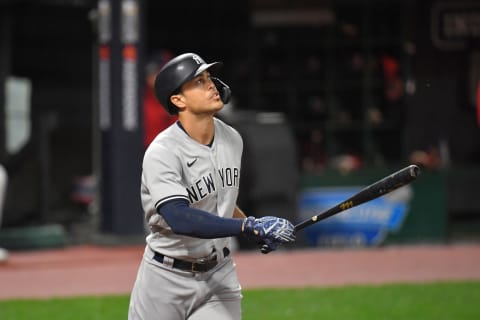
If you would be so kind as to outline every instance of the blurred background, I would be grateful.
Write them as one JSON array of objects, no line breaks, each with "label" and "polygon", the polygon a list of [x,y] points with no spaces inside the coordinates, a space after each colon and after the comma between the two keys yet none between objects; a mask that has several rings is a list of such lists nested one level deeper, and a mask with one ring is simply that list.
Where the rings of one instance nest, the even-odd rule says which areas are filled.
[{"label": "blurred background", "polygon": [[[275,0],[226,1],[82,0],[0,0],[0,163],[5,167],[4,200],[0,231],[0,246],[11,250],[88,243],[122,243],[143,242],[145,230],[139,196],[141,166],[146,128],[144,101],[148,73],[178,53],[195,52],[208,61],[224,61],[221,77],[233,90],[233,101],[218,115],[240,131],[246,140],[239,205],[250,215],[280,215],[299,223],[361,188],[413,162],[421,166],[423,173],[414,184],[328,221],[308,228],[296,246],[373,246],[387,243],[471,241],[480,239],[480,4],[476,1]],[[240,241],[241,249],[250,246]]]}]

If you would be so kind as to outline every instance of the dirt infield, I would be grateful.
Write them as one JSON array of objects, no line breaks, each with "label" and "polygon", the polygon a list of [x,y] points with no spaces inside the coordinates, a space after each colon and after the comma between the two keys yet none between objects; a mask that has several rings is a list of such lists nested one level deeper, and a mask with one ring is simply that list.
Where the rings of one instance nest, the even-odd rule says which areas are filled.
[{"label": "dirt infield", "polygon": [[[454,244],[444,245],[393,246],[380,248],[331,250],[316,249],[276,252],[266,255],[256,252],[234,252],[233,256],[237,264],[239,277],[243,288],[325,286],[339,286],[353,284],[377,284],[403,282],[425,282],[459,280],[480,280],[480,244]],[[39,298],[115,294],[128,294],[131,290],[139,263],[144,250],[144,246],[105,247],[96,246],[78,246],[61,249],[27,252],[13,252],[7,264],[0,265],[0,299],[23,298]]]}]

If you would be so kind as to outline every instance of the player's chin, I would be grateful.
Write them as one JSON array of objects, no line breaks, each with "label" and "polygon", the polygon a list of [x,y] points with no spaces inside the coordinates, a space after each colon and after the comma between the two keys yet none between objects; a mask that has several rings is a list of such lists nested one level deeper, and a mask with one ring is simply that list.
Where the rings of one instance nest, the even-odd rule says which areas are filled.
[{"label": "player's chin", "polygon": [[217,111],[221,110],[224,106],[224,105],[223,101],[219,98],[218,99],[214,99],[211,104],[211,108],[215,110],[216,111]]}]

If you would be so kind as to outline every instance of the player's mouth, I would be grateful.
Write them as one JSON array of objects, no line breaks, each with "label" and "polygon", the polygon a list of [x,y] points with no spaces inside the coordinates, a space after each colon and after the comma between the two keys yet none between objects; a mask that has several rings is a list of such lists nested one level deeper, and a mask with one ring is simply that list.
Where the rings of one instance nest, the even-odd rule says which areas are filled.
[{"label": "player's mouth", "polygon": [[218,92],[217,92],[213,93],[213,94],[211,98],[215,99],[216,100],[220,99],[220,96]]}]

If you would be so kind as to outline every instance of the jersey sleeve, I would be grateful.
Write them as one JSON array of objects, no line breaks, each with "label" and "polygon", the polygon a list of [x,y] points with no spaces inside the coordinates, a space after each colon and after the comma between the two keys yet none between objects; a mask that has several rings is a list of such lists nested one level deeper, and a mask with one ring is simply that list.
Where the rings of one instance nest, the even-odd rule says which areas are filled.
[{"label": "jersey sleeve", "polygon": [[145,192],[148,192],[150,196],[155,208],[170,200],[179,199],[184,199],[188,201],[187,191],[181,180],[181,164],[174,152],[167,146],[157,145],[153,148],[150,148],[145,155],[143,162],[143,172],[142,181]]}]

